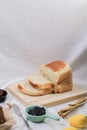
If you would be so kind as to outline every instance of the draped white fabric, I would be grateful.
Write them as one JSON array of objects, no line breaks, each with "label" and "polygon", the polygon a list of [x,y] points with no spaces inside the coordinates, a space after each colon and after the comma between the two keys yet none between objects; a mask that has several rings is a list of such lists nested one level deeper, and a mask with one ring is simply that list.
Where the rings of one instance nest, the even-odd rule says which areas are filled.
[{"label": "draped white fabric", "polygon": [[[87,86],[87,0],[32,0],[0,0],[0,88],[13,81],[25,78],[29,76],[29,74],[38,72],[40,67],[43,63],[48,63],[54,60],[60,59],[65,61],[71,65],[73,73],[73,78],[74,82],[81,86],[86,88]],[[46,130],[45,126],[44,125],[45,130]]]}]

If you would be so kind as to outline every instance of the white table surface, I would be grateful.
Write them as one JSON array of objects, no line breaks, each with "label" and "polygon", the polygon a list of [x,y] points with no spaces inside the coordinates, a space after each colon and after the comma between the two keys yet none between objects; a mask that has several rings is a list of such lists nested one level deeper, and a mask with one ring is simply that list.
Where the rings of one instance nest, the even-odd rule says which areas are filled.
[{"label": "white table surface", "polygon": [[[56,121],[52,119],[47,118],[46,120],[45,118],[45,121],[41,123],[34,123],[30,121],[29,122],[30,126],[34,129],[32,130],[55,130],[53,129],[58,130],[64,130],[62,129],[70,126],[67,120],[69,117],[73,115],[78,113],[79,114],[86,114],[87,116],[87,103],[84,104],[84,105],[78,108],[72,112],[66,117],[64,119],[60,117],[60,121]],[[14,96],[9,93],[8,94],[5,102],[0,104],[1,105],[4,107],[5,107],[7,103],[14,104],[12,103],[17,103],[15,104],[19,105],[20,108],[24,117],[25,117],[25,107],[24,105],[20,103],[21,102],[14,97]],[[26,130],[28,129],[25,124],[23,120],[22,121],[21,117],[17,116],[12,108],[11,111],[12,115],[16,122],[16,124],[10,129],[13,130],[22,130],[20,129]],[[54,106],[50,107],[47,108],[49,112],[53,114],[57,114],[58,111],[65,107],[70,103],[72,103],[76,101],[76,100],[69,102]],[[13,81],[9,82],[2,87],[4,89],[11,83],[13,83],[11,82]],[[87,128],[85,129],[82,130],[87,130]],[[13,82],[15,82],[14,80]]]}]

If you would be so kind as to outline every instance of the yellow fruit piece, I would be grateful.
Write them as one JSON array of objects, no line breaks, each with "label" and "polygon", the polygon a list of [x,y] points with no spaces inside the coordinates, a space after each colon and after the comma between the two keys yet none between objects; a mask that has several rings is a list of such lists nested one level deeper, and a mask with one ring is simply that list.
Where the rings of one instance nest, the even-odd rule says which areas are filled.
[{"label": "yellow fruit piece", "polygon": [[74,127],[79,128],[85,128],[87,123],[87,119],[85,115],[81,114],[77,114],[73,116],[71,116],[68,120],[69,124]]},{"label": "yellow fruit piece", "polygon": [[72,127],[68,127],[70,128],[64,128],[64,130],[77,130],[79,129]]}]

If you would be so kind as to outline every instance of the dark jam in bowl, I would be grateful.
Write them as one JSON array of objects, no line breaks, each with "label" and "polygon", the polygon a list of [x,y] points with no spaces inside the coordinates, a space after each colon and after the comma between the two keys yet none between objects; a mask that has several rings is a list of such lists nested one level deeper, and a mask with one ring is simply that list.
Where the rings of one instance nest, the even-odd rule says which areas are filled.
[{"label": "dark jam in bowl", "polygon": [[7,95],[7,91],[6,90],[0,89],[0,102],[6,101],[5,100]]},{"label": "dark jam in bowl", "polygon": [[39,107],[37,106],[28,111],[28,114],[32,115],[37,116],[45,115],[46,113],[45,108],[43,107]]}]

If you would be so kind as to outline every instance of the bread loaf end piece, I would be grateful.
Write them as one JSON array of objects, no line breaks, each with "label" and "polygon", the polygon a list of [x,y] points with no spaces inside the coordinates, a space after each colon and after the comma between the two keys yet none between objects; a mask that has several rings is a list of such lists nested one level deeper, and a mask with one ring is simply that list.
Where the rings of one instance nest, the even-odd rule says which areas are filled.
[{"label": "bread loaf end piece", "polygon": [[72,90],[73,86],[72,75],[69,76],[69,77],[64,80],[60,83],[55,86],[54,89],[54,93],[61,93],[66,92]]},{"label": "bread loaf end piece", "polygon": [[71,67],[66,63],[63,61],[61,61],[57,60],[59,61],[54,61],[50,63],[42,65],[40,69],[41,74],[46,78],[56,84],[58,84],[70,76],[72,73]]}]

